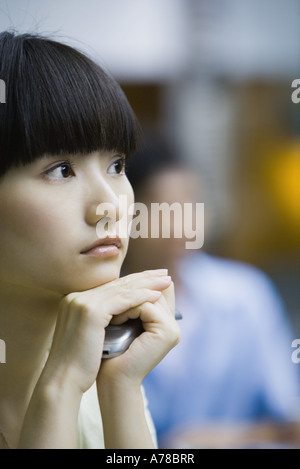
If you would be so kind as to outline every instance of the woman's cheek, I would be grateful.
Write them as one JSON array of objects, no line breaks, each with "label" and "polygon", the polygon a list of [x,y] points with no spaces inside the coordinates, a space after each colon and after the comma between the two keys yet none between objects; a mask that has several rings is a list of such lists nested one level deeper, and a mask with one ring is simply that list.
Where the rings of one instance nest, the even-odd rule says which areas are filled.
[{"label": "woman's cheek", "polygon": [[40,193],[36,194],[29,190],[19,193],[11,194],[15,197],[6,198],[5,202],[0,204],[0,241],[6,234],[13,238],[19,238],[25,241],[35,239],[41,241],[44,236],[51,240],[51,234],[53,235],[58,228],[62,229],[69,224],[67,218],[70,214],[68,210],[58,201],[50,204],[51,197],[41,197]]}]

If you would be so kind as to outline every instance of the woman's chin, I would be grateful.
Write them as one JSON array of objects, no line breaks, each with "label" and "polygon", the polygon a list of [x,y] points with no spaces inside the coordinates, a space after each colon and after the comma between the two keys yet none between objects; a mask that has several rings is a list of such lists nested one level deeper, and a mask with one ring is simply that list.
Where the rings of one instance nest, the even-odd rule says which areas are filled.
[{"label": "woman's chin", "polygon": [[80,292],[92,289],[98,287],[114,280],[120,277],[120,268],[114,272],[108,272],[102,275],[79,279],[75,282],[71,284],[65,286],[64,290],[64,294],[67,294],[75,292]]}]

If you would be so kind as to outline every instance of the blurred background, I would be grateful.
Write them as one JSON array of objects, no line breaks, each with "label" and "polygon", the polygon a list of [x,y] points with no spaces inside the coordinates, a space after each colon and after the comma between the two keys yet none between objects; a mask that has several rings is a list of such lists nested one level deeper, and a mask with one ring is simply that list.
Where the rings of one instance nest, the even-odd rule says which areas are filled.
[{"label": "blurred background", "polygon": [[300,76],[300,0],[140,0],[42,0],[0,0],[0,29],[45,33],[70,44],[86,52],[116,77],[126,94],[139,119],[147,141],[167,141],[170,149],[200,173],[209,191],[210,230],[204,246],[207,253],[249,263],[261,269],[272,279],[283,299],[292,325],[295,339],[300,337],[300,107],[291,101],[291,82]]}]

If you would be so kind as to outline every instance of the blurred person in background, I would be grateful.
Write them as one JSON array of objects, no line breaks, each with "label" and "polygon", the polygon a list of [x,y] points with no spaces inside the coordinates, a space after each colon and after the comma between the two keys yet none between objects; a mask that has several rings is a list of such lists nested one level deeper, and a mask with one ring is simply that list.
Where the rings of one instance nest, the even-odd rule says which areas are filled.
[{"label": "blurred person in background", "polygon": [[[148,268],[153,269],[162,264],[168,268],[175,284],[176,305],[183,317],[180,323],[182,337],[181,342],[156,369],[149,374],[144,382],[150,409],[156,426],[160,447],[190,447],[236,445],[247,445],[254,439],[274,438],[274,431],[281,423],[295,421],[300,390],[297,370],[291,359],[291,348],[292,336],[288,317],[281,298],[270,279],[262,271],[251,265],[211,255],[199,249],[186,249],[186,239],[173,237],[167,237],[130,239],[128,255],[123,267],[126,274]],[[203,202],[205,195],[204,183],[201,179],[201,175],[174,156],[168,147],[158,144],[147,147],[128,162],[127,174],[135,193],[135,201],[144,203],[150,209],[152,203],[188,203]],[[261,435],[260,430],[246,436],[240,429],[254,428],[253,423],[265,429]],[[205,232],[209,236],[209,211],[205,205]]]}]

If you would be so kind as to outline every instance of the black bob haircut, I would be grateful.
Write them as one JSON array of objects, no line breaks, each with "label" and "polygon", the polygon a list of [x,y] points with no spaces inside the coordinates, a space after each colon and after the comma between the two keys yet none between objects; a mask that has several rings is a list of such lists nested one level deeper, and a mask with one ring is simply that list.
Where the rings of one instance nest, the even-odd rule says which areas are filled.
[{"label": "black bob haircut", "polygon": [[0,176],[4,175],[10,168],[29,163],[46,154],[85,154],[100,150],[121,152],[127,157],[133,154],[137,149],[139,131],[135,115],[118,83],[98,65],[85,55],[71,47],[39,35],[23,34],[17,35],[11,32],[1,32],[0,37],[0,79],[5,81],[6,89],[6,102],[0,104]]}]

